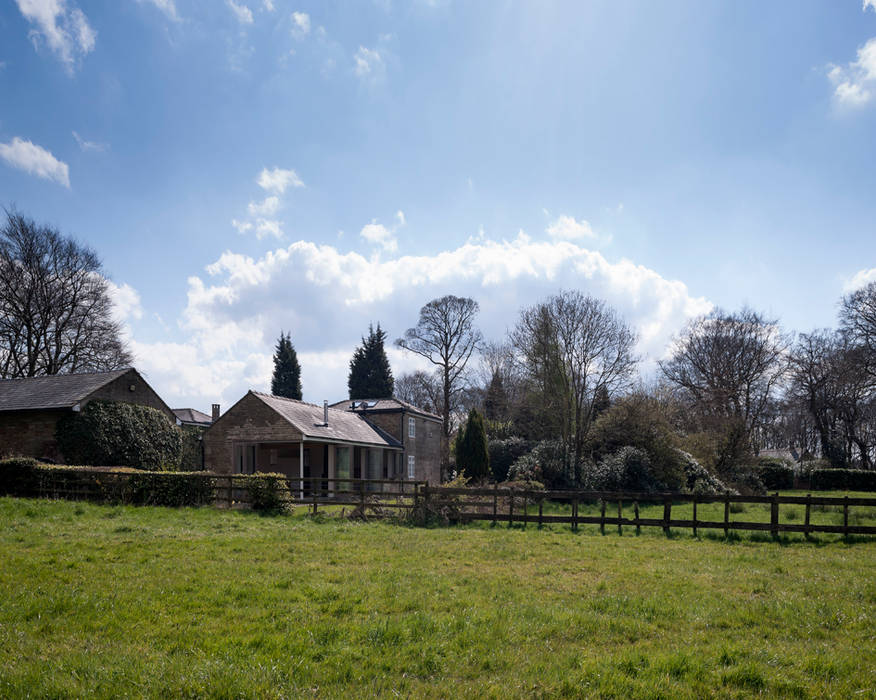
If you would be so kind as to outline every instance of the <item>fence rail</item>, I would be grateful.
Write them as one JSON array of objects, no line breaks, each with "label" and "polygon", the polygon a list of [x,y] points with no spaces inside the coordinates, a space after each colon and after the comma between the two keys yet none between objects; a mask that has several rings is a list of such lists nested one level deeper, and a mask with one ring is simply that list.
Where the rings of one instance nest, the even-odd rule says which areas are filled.
[{"label": "fence rail", "polygon": [[[603,533],[606,526],[616,526],[621,534],[624,526],[635,527],[638,535],[641,527],[660,527],[668,534],[672,528],[692,529],[695,536],[700,528],[723,530],[726,536],[731,531],[764,531],[776,536],[784,532],[876,535],[876,526],[853,524],[849,521],[850,507],[876,509],[876,497],[783,496],[776,493],[764,496],[720,495],[706,495],[683,493],[645,493],[562,490],[543,491],[503,488],[465,488],[435,487],[427,485],[421,489],[421,498],[434,510],[452,511],[459,521],[485,521],[543,525],[552,523],[569,524],[574,531],[581,525],[598,525]],[[762,522],[731,519],[731,504],[770,505],[769,522]],[[842,524],[812,523],[812,507],[826,508],[831,507],[842,510]],[[782,522],[780,508],[784,505],[801,505],[805,507],[804,523]],[[698,519],[698,505],[723,504],[723,519]],[[544,513],[544,505],[558,502],[571,506],[571,514]],[[662,517],[640,517],[640,508],[644,506],[662,506]],[[691,506],[692,517],[672,518],[673,506]],[[595,504],[599,506],[599,515],[580,514],[581,504]],[[608,512],[608,505],[616,506],[616,517]],[[624,514],[624,506],[632,510],[632,517]],[[876,520],[876,510],[870,513]]]}]

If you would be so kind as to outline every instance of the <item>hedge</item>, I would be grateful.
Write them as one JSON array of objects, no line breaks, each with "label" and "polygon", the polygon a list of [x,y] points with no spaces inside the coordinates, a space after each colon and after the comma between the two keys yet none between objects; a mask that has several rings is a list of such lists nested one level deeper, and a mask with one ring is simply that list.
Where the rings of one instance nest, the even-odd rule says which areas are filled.
[{"label": "hedge", "polygon": [[795,476],[793,468],[784,463],[771,462],[767,463],[765,459],[759,464],[752,467],[752,470],[768,491],[793,489],[795,484]]},{"label": "hedge", "polygon": [[865,491],[876,491],[876,471],[870,470],[842,469],[814,469],[804,475],[804,480],[808,475],[809,487],[813,490],[842,490]]}]

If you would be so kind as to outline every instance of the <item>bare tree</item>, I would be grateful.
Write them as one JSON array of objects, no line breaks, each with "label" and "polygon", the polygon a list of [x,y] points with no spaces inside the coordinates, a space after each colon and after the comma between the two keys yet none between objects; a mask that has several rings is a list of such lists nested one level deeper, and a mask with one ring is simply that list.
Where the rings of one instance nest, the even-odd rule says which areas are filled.
[{"label": "bare tree", "polygon": [[576,291],[566,291],[522,311],[511,338],[544,405],[544,411],[554,413],[566,451],[567,470],[571,469],[574,481],[579,483],[585,438],[595,415],[596,404],[607,394],[610,398],[630,384],[638,360],[634,353],[636,336],[614,309],[603,301]]},{"label": "bare tree", "polygon": [[443,394],[440,381],[435,373],[429,373],[421,370],[403,374],[395,380],[394,391],[394,396],[399,399],[429,412],[439,413]]},{"label": "bare tree", "polygon": [[431,301],[421,308],[417,325],[405,331],[404,336],[396,341],[396,345],[425,358],[434,365],[440,374],[442,393],[440,412],[443,421],[444,451],[444,462],[446,466],[449,455],[449,440],[453,426],[452,413],[455,400],[464,387],[464,375],[468,362],[481,343],[482,335],[473,323],[480,307],[473,299],[448,295]]},{"label": "bare tree", "polygon": [[844,297],[841,303],[840,318],[841,329],[849,336],[851,342],[863,348],[864,352],[862,356],[863,368],[876,380],[876,280]]},{"label": "bare tree", "polygon": [[0,378],[10,378],[113,369],[129,365],[132,359],[122,339],[120,325],[112,318],[112,303],[100,261],[92,250],[60,234],[57,230],[42,226],[14,211],[6,211],[6,220],[0,229]]},{"label": "bare tree", "polygon": [[719,310],[691,321],[676,341],[672,359],[659,363],[664,376],[684,391],[696,411],[710,426],[723,425],[728,431],[732,444],[727,447],[726,459],[718,459],[719,466],[728,465],[751,446],[752,437],[776,388],[785,375],[788,365],[787,352],[790,342],[780,329],[776,321],[767,319],[749,308],[732,315]]}]

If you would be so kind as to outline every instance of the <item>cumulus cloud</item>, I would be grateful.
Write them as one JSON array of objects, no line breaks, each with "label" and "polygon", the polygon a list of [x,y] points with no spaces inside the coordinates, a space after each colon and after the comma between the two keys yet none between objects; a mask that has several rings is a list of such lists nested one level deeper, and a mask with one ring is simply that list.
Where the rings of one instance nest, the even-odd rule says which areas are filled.
[{"label": "cumulus cloud", "polygon": [[263,6],[265,10],[269,12],[273,12],[275,10],[275,6],[272,0],[264,0],[263,2]]},{"label": "cumulus cloud", "polygon": [[873,98],[876,87],[876,37],[870,39],[861,47],[857,51],[857,59],[844,66],[831,66],[828,72],[828,77],[834,85],[834,98],[838,104],[850,107],[860,107],[870,102]]},{"label": "cumulus cloud", "polygon": [[138,320],[142,318],[143,313],[140,296],[138,291],[127,283],[119,285],[107,279],[108,290],[113,309],[113,316],[116,321],[123,324],[132,320]]},{"label": "cumulus cloud", "polygon": [[863,10],[867,12],[867,9],[872,9],[876,13],[876,0],[863,0]]},{"label": "cumulus cloud", "polygon": [[[691,296],[683,282],[666,279],[653,270],[624,259],[612,263],[601,254],[568,241],[534,241],[520,235],[512,241],[483,240],[431,255],[373,258],[308,241],[299,241],[254,258],[228,251],[204,270],[206,274],[188,279],[187,303],[178,324],[186,336],[180,344],[135,344],[138,364],[149,373],[157,388],[174,402],[205,406],[218,400],[226,404],[237,399],[249,388],[267,390],[270,382],[272,347],[281,328],[290,331],[301,360],[305,398],[316,401],[344,396],[349,357],[370,322],[380,322],[393,340],[415,323],[420,307],[430,299],[449,293],[475,298],[482,308],[477,322],[488,338],[500,338],[515,323],[519,309],[561,289],[578,289],[605,299],[617,308],[640,333],[640,351],[653,360],[663,357],[671,337],[690,318],[712,309],[708,300]],[[393,349],[390,357],[396,374],[418,366],[416,359]]]},{"label": "cumulus cloud", "polygon": [[283,194],[289,186],[296,187],[303,187],[304,184],[294,170],[275,167],[271,169],[264,168],[257,179],[257,184],[265,190],[277,194]]},{"label": "cumulus cloud", "polygon": [[876,267],[868,269],[863,269],[859,271],[852,277],[845,282],[843,289],[844,293],[849,293],[866,286],[872,282],[876,282]]},{"label": "cumulus cloud", "polygon": [[595,239],[596,235],[591,226],[586,220],[577,221],[574,217],[566,215],[561,215],[547,227],[546,231],[554,240],[566,240]]},{"label": "cumulus cloud", "polygon": [[253,223],[246,221],[241,221],[237,219],[232,219],[231,223],[234,228],[241,234],[245,233],[249,231],[253,228]]},{"label": "cumulus cloud", "polygon": [[72,74],[79,60],[94,49],[97,33],[90,25],[84,13],[73,3],[66,0],[16,0],[20,13],[35,27],[28,34],[37,49],[43,41],[57,55],[64,65],[67,72]]},{"label": "cumulus cloud", "polygon": [[306,13],[297,11],[292,13],[292,34],[297,39],[301,39],[311,32],[311,25],[310,16]]},{"label": "cumulus cloud", "polygon": [[22,170],[41,178],[51,180],[68,188],[70,187],[69,172],[68,164],[54,157],[51,152],[27,140],[16,137],[9,143],[0,143],[0,158],[12,167]]},{"label": "cumulus cloud", "polygon": [[372,222],[364,226],[360,232],[360,236],[367,241],[380,246],[385,251],[390,252],[394,252],[398,249],[397,240],[394,233],[373,219]]},{"label": "cumulus cloud", "polygon": [[138,2],[145,2],[151,4],[161,11],[167,18],[175,22],[180,20],[175,4],[175,0],[138,0]]},{"label": "cumulus cloud", "polygon": [[257,202],[251,201],[248,206],[248,211],[251,216],[258,217],[264,217],[271,216],[278,211],[280,204],[280,200],[278,196],[268,196],[261,202]]},{"label": "cumulus cloud", "polygon": [[282,227],[283,222],[276,220],[260,218],[255,221],[255,229],[256,237],[260,240],[269,236],[277,238],[282,238],[283,234]]},{"label": "cumulus cloud", "polygon": [[237,20],[242,24],[253,24],[254,21],[252,12],[249,7],[242,3],[238,4],[233,0],[227,0],[228,7],[232,10]]}]

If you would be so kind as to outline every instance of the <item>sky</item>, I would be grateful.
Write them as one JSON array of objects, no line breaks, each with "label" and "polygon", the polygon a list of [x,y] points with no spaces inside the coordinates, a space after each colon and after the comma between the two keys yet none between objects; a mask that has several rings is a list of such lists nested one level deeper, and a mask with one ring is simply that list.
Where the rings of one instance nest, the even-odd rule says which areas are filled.
[{"label": "sky", "polygon": [[[834,325],[841,295],[876,278],[876,0],[706,2],[381,0],[350,2],[271,0],[1,0],[0,5],[0,202],[92,246],[102,258],[136,366],[171,406],[206,409],[270,387],[273,348],[281,331],[289,331],[301,362],[305,400],[344,399],[349,359],[371,323],[380,323],[391,341],[416,323],[420,306],[445,293],[472,297],[480,304],[479,325],[487,339],[501,340],[523,308],[566,288],[604,298],[636,329],[646,374],[688,320],[718,307],[733,311],[748,303],[797,333]],[[392,346],[388,351],[395,375],[423,366],[419,360]]]}]

